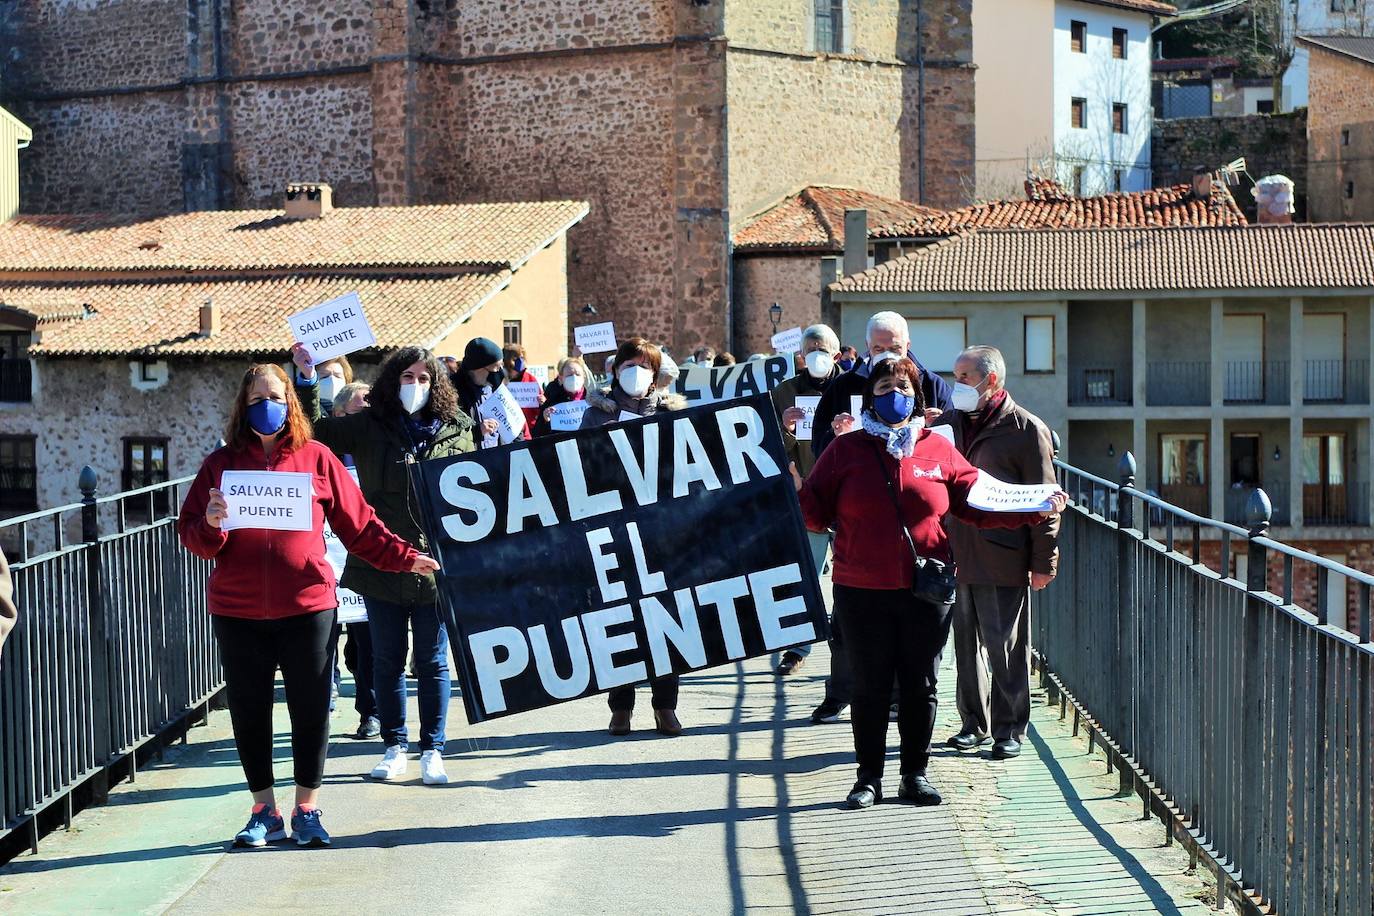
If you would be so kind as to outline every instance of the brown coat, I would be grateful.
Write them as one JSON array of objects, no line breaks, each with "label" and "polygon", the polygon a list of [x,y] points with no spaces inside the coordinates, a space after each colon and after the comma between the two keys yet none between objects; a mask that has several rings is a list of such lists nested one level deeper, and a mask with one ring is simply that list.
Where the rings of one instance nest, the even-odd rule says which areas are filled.
[{"label": "brown coat", "polygon": [[[948,526],[960,585],[1028,586],[1030,572],[1052,574],[1057,571],[1059,517],[1049,518],[1029,528],[979,530],[950,516]],[[956,447],[972,465],[1004,482],[1015,484],[1052,483],[1056,481],[1050,432],[1039,418],[1022,408],[1008,395],[995,413],[969,443],[964,441],[963,416],[953,411],[937,422],[953,425]]]},{"label": "brown coat", "polygon": [[[799,396],[820,396],[823,392],[811,379],[804,368],[797,374],[783,382],[770,393],[780,425],[783,413],[789,408],[796,406],[796,401]],[[811,441],[799,440],[784,427],[782,431],[785,449],[790,462],[795,463],[802,478],[808,477],[817,460]],[[843,371],[837,368],[823,384],[827,385]]]},{"label": "brown coat", "polygon": [[17,621],[17,612],[13,599],[13,587],[7,563],[2,550],[0,553],[0,648],[2,648],[6,637]]}]

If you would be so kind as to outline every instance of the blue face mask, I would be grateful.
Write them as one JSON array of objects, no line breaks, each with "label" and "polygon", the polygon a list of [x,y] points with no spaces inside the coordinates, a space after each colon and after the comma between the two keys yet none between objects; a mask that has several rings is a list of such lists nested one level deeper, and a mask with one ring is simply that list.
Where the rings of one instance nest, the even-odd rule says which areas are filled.
[{"label": "blue face mask", "polygon": [[288,409],[285,403],[265,399],[249,405],[247,409],[247,418],[250,425],[255,431],[264,436],[271,436],[281,431],[286,422]]},{"label": "blue face mask", "polygon": [[854,366],[854,360],[847,358],[843,358],[837,361],[839,366],[846,372],[851,371]]},{"label": "blue face mask", "polygon": [[522,358],[518,358],[514,360],[513,365],[514,373],[517,375],[523,374],[526,368],[526,361]]},{"label": "blue face mask", "polygon": [[873,401],[873,408],[878,417],[885,423],[889,425],[894,425],[909,419],[916,404],[916,398],[912,395],[894,389],[888,393],[875,397]]}]

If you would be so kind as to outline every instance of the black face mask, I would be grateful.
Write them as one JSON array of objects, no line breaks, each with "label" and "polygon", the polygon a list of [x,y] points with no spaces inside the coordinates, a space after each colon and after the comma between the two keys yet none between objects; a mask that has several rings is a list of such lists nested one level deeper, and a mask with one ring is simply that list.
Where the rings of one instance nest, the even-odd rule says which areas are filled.
[{"label": "black face mask", "polygon": [[499,368],[489,372],[487,380],[489,386],[493,389],[500,386],[507,378],[504,368]]}]

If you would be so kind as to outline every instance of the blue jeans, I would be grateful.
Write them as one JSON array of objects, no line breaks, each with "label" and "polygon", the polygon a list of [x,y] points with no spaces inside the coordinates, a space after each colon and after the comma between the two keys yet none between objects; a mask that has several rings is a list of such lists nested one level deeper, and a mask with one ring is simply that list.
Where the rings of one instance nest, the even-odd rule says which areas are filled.
[{"label": "blue jeans", "polygon": [[420,717],[420,750],[444,750],[446,714],[452,690],[448,660],[448,635],[439,617],[437,604],[402,605],[367,597],[365,601],[372,644],[374,687],[382,736],[386,746],[408,747],[408,732],[406,722],[406,667],[409,631],[413,633]]},{"label": "blue jeans", "polygon": [[[808,537],[813,556],[816,571],[819,577],[824,574],[826,560],[830,551],[833,536],[829,531],[823,534],[807,531]],[[803,645],[787,650],[803,658],[808,657],[814,646],[813,642]]]}]

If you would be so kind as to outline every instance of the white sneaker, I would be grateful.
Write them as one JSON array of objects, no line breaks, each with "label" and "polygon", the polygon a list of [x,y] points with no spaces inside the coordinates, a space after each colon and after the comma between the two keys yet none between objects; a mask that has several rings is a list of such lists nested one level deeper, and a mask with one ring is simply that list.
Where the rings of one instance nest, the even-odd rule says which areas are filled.
[{"label": "white sneaker", "polygon": [[447,784],[449,779],[444,767],[443,759],[439,751],[431,749],[423,752],[420,761],[423,783],[429,785],[438,785]]},{"label": "white sneaker", "polygon": [[371,778],[379,780],[391,780],[399,778],[405,774],[408,766],[408,762],[405,751],[399,744],[387,747],[384,758],[371,770]]}]

